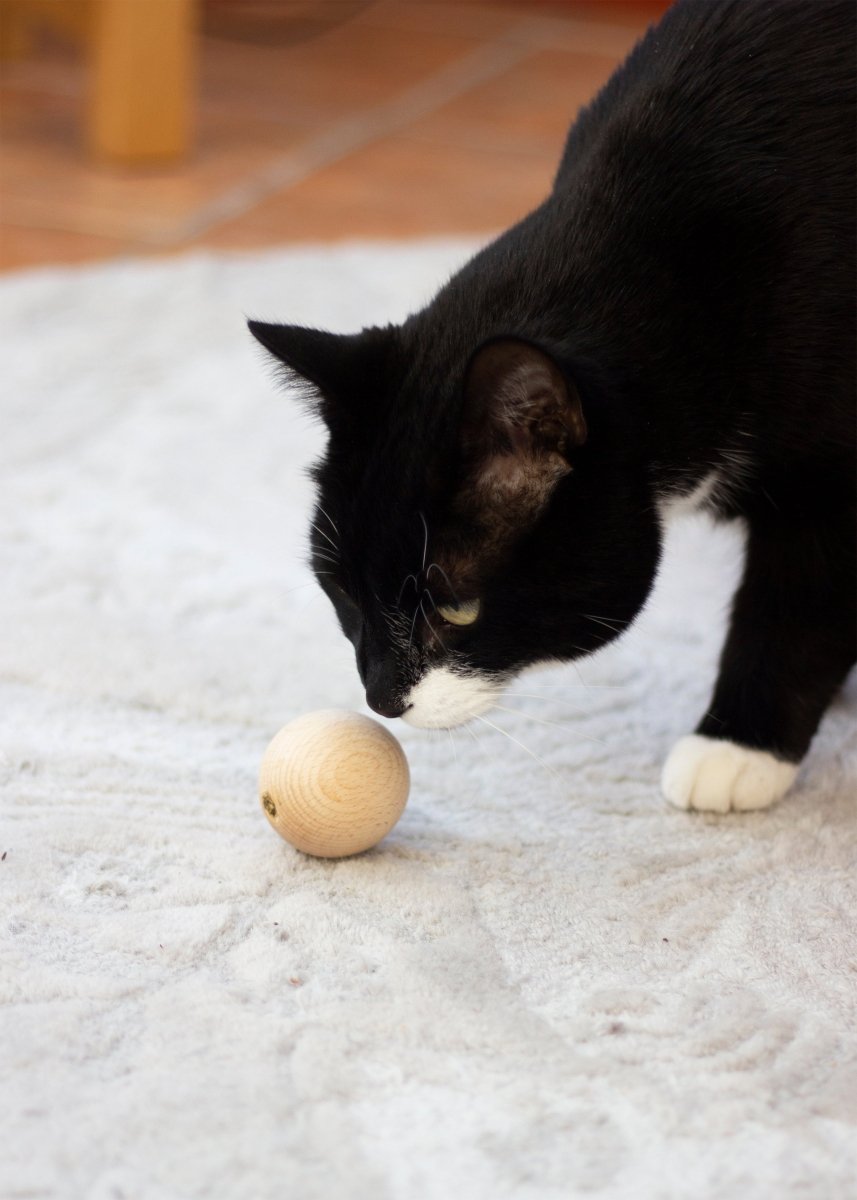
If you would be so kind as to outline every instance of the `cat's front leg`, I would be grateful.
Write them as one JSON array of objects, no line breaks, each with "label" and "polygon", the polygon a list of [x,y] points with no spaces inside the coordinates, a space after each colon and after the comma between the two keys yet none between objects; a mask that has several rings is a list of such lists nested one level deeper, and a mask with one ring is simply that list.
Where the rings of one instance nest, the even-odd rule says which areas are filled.
[{"label": "cat's front leg", "polygon": [[661,777],[665,798],[680,808],[719,812],[766,808],[789,789],[823,714],[857,656],[857,588],[855,584],[854,516],[840,510],[798,517],[782,513],[751,521],[744,576],[734,602],[731,622],[711,706],[694,733],[679,740],[668,757]]}]

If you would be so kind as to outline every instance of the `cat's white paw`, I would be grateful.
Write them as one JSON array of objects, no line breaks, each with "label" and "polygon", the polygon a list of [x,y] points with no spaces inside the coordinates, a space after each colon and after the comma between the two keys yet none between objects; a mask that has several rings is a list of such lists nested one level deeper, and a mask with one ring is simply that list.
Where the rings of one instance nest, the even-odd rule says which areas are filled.
[{"label": "cat's white paw", "polygon": [[765,751],[750,748],[728,741],[694,734],[683,737],[675,744],[664,766],[661,782],[663,793],[670,802],[680,808],[723,813],[733,810],[742,811],[765,808],[781,797],[794,781],[798,768],[795,764],[782,761]]}]

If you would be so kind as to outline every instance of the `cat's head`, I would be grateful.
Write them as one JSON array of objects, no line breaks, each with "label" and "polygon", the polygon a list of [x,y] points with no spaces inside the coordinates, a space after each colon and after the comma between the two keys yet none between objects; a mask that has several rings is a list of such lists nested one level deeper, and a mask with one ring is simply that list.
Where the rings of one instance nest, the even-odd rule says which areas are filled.
[{"label": "cat's head", "polygon": [[312,565],[354,649],[368,704],[378,713],[424,727],[451,727],[487,711],[513,676],[528,665],[577,657],[607,642],[634,617],[649,590],[658,554],[656,526],[625,454],[616,455],[607,424],[588,406],[572,377],[551,352],[521,337],[493,336],[458,357],[439,354],[436,368],[413,348],[406,327],[371,329],[350,336],[252,321],[251,332],[297,379],[330,432],[324,457],[311,470],[319,492],[310,532]]}]

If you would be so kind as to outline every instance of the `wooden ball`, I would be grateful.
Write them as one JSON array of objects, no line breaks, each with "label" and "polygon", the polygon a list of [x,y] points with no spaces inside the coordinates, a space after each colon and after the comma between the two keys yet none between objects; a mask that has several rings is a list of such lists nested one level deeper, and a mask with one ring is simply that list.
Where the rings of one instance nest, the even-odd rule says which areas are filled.
[{"label": "wooden ball", "polygon": [[396,738],[372,718],[346,710],[321,710],[301,716],[283,727],[270,743],[262,759],[259,782],[260,802],[271,824],[284,839],[305,854],[334,859],[359,853],[379,843],[398,821],[408,798],[410,779],[407,760]]}]

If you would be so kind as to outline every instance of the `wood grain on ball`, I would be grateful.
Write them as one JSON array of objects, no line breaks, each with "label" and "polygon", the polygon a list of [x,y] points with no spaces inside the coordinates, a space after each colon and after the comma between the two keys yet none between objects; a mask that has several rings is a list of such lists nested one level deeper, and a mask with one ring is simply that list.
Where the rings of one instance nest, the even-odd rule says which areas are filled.
[{"label": "wood grain on ball", "polygon": [[262,761],[259,786],[261,803],[271,824],[289,842],[302,852],[321,857],[340,857],[355,854],[374,846],[392,829],[404,809],[409,789],[409,771],[405,755],[395,738],[376,721],[360,714],[343,710],[324,710],[303,715],[280,730],[268,747]]}]

